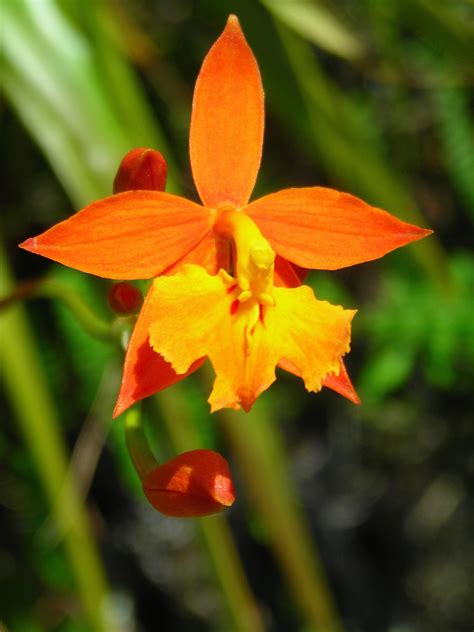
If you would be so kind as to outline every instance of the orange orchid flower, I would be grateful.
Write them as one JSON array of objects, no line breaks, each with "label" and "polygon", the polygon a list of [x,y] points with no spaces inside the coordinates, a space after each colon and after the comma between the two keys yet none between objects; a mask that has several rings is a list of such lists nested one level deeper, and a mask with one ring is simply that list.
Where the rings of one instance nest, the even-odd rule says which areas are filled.
[{"label": "orange orchid flower", "polygon": [[432,232],[405,222],[349,194],[322,187],[286,189],[249,203],[260,165],[264,123],[264,97],[258,65],[234,15],[229,17],[227,27],[206,56],[195,86],[190,133],[190,155],[192,171],[202,205],[159,190],[165,180],[136,179],[149,190],[130,190],[130,166],[117,194],[94,203],[44,233],[21,244],[23,248],[75,268],[104,277],[122,280],[154,278],[134,330],[126,356],[122,385],[115,410],[116,416],[135,402],[170,385],[194,371],[209,357],[217,377],[210,400],[213,411],[224,406],[249,409],[256,397],[275,380],[275,365],[302,377],[308,390],[316,391],[325,385],[358,402],[342,360],[350,344],[350,321],[355,313],[316,299],[309,288],[301,285],[297,267],[333,270],[379,258],[394,249],[424,237]]}]

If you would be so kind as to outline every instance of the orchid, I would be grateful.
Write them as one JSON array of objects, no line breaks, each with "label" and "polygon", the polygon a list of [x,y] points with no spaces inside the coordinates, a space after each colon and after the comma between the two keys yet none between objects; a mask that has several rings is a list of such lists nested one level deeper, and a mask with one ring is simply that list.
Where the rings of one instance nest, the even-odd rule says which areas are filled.
[{"label": "orchid", "polygon": [[155,278],[139,315],[127,352],[122,383],[114,414],[118,415],[135,402],[164,388],[192,373],[209,357],[217,376],[209,399],[212,411],[224,407],[249,409],[257,397],[274,381],[276,365],[303,378],[307,391],[318,391],[325,385],[358,402],[342,359],[350,348],[350,324],[355,312],[316,299],[311,289],[301,284],[299,268],[334,270],[379,258],[394,249],[427,236],[432,232],[405,222],[349,194],[322,187],[286,189],[249,202],[260,166],[264,125],[264,96],[258,65],[234,15],[229,17],[225,30],[207,54],[195,85],[190,132],[190,157],[193,176],[202,205],[163,191],[166,169],[155,179],[141,179],[143,189],[129,191],[118,176],[117,194],[95,202],[40,235],[23,242],[21,247],[87,273],[118,280]]}]

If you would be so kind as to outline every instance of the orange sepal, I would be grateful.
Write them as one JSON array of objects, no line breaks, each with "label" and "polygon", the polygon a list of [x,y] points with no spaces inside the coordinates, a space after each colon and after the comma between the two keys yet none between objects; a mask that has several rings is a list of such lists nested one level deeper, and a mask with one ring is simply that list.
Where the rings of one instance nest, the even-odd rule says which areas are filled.
[{"label": "orange sepal", "polygon": [[153,470],[143,481],[143,489],[146,496],[155,509],[168,516],[177,517],[197,517],[215,514],[232,505],[235,500],[235,495],[233,483],[227,461],[218,453],[210,450],[199,449],[181,454]]},{"label": "orange sepal", "polygon": [[150,278],[156,276],[194,247],[210,229],[213,215],[206,209],[181,197],[157,191],[127,191],[93,203],[66,220],[57,224],[45,232],[20,244],[22,248],[49,258],[76,269],[107,278],[122,280]]},{"label": "orange sepal", "polygon": [[217,208],[221,202],[239,208],[246,204],[252,192],[260,164],[262,148],[264,123],[264,95],[258,65],[244,37],[237,18],[231,15],[222,34],[209,51],[204,61],[195,86],[190,132],[190,158],[195,184],[204,205],[210,208]]},{"label": "orange sepal", "polygon": [[[353,386],[343,360],[342,357],[339,362],[339,374],[328,374],[322,381],[322,386],[333,390],[344,397],[348,399],[354,404],[359,405],[361,401]],[[278,365],[280,368],[298,377],[301,377],[301,372],[290,362],[284,358],[280,358]]]},{"label": "orange sepal", "polygon": [[181,380],[202,366],[203,360],[193,363],[186,373],[178,375],[164,358],[153,350],[149,343],[149,328],[155,317],[153,311],[151,296],[153,286],[148,292],[133,331],[126,353],[120,390],[114,410],[113,417],[114,419],[135,403],[164,389]]},{"label": "orange sepal", "polygon": [[433,231],[409,224],[380,209],[370,206],[355,196],[322,187],[288,189],[266,196],[250,204],[245,211],[255,222],[278,254],[292,262],[305,268],[333,270],[376,259],[397,248],[427,236]]},{"label": "orange sepal", "polygon": [[331,374],[327,376],[323,381],[323,386],[336,392],[349,400],[356,405],[360,405],[361,401],[350,379],[347,369],[343,360],[341,358],[340,365],[339,375]]}]

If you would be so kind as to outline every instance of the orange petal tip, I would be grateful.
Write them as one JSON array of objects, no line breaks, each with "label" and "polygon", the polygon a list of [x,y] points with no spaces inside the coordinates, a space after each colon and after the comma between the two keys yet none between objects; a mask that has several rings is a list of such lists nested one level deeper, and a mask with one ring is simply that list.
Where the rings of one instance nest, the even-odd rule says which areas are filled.
[{"label": "orange petal tip", "polygon": [[323,386],[329,388],[343,396],[356,405],[360,405],[361,401],[353,385],[342,357],[340,361],[339,372],[337,375],[334,373],[327,375],[323,381]]},{"label": "orange petal tip", "polygon": [[227,461],[218,453],[211,450],[200,449],[184,453],[155,468],[143,481],[143,489],[147,498],[154,508],[165,515],[173,517],[199,517],[217,513],[232,505],[235,500],[235,494],[232,479]]},{"label": "orange petal tip", "polygon": [[229,27],[238,28],[240,31],[240,23],[238,17],[234,14],[230,14],[227,20],[227,26]]},{"label": "orange petal tip", "polygon": [[35,252],[36,249],[35,244],[36,238],[32,237],[27,239],[18,246],[19,247],[26,250],[31,252]]}]

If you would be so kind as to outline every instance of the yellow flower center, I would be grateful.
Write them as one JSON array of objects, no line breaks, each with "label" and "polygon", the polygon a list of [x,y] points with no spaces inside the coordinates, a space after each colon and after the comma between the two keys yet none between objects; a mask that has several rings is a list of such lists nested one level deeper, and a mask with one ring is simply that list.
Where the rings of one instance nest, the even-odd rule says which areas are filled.
[{"label": "yellow flower center", "polygon": [[234,210],[225,209],[218,212],[215,227],[217,233],[228,239],[232,239],[234,246],[234,263],[233,276],[222,269],[219,273],[222,279],[229,288],[237,286],[237,307],[242,306],[238,311],[245,319],[245,331],[248,353],[251,335],[262,313],[262,307],[275,305],[273,294],[273,281],[275,254],[267,240],[263,237],[255,223],[244,213]]},{"label": "yellow flower center", "polygon": [[244,303],[252,299],[261,305],[274,305],[274,300],[272,295],[275,254],[267,240],[263,237],[255,223],[247,215],[235,210],[224,210],[219,213],[215,226],[215,230],[224,237],[232,239],[235,248],[234,275],[241,292],[238,297],[239,302]]}]

